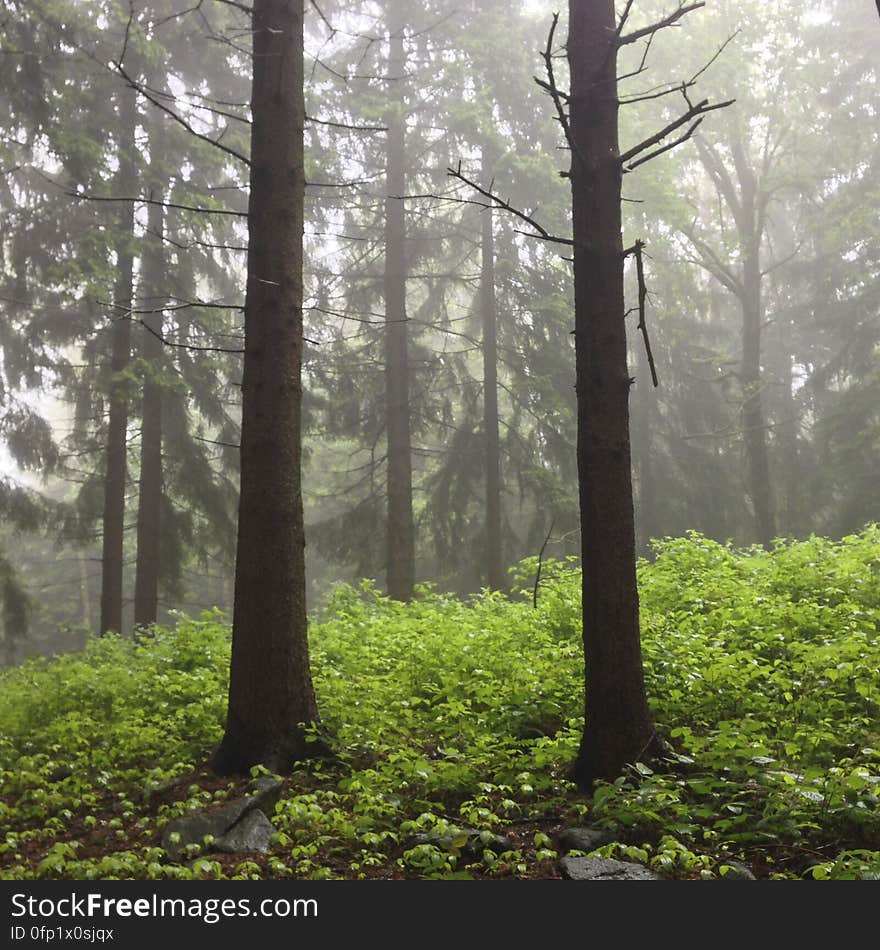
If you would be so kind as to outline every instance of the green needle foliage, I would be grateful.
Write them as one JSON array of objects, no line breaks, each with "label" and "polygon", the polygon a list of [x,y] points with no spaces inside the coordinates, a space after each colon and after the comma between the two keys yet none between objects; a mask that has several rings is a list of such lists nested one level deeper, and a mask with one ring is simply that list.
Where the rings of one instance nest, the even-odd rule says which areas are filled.
[{"label": "green needle foliage", "polygon": [[243,785],[209,776],[202,765],[221,734],[229,644],[229,629],[221,614],[184,618],[141,644],[110,637],[91,641],[82,653],[28,662],[0,675],[0,820],[7,830],[0,844],[0,877],[66,879],[456,877],[556,877],[557,831],[585,821],[610,829],[613,841],[598,853],[644,862],[673,878],[723,878],[742,861],[767,878],[876,878],[880,873],[880,683],[880,528],[873,526],[837,542],[815,537],[803,542],[779,542],[772,551],[719,544],[699,535],[656,542],[655,559],[639,566],[646,675],[654,719],[677,753],[667,772],[635,762],[625,775],[585,799],[567,779],[580,735],[580,579],[571,561],[544,562],[536,609],[531,605],[536,561],[523,561],[514,572],[512,598],[486,593],[466,601],[423,588],[409,606],[387,600],[371,584],[337,587],[311,628],[315,687],[338,756],[306,763],[285,780],[269,854],[223,856],[206,847],[187,864],[170,864],[159,847],[160,830],[171,818],[241,795]]}]

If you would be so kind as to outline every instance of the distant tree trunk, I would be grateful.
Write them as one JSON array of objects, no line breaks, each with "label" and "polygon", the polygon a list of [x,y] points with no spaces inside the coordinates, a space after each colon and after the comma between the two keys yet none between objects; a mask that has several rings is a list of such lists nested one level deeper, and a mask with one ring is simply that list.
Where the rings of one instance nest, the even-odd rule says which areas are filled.
[{"label": "distant tree trunk", "polygon": [[92,626],[93,622],[91,598],[91,594],[87,566],[87,560],[84,554],[80,552],[77,557],[80,577],[80,593],[81,615],[81,623],[86,633],[86,640],[93,632]]},{"label": "distant tree trunk", "polygon": [[582,549],[585,670],[585,726],[574,770],[575,781],[587,790],[599,779],[614,779],[627,764],[653,751],[655,732],[645,696],[640,638],[628,412],[629,380],[624,312],[616,62],[616,24],[613,0],[569,0],[570,29],[567,49],[571,76],[570,120],[572,143],[571,172],[574,254],[576,385],[578,404],[577,448]]},{"label": "distant tree trunk", "polygon": [[806,534],[812,529],[811,525],[802,523],[801,506],[802,488],[799,475],[801,468],[798,449],[798,410],[794,392],[794,369],[791,349],[790,330],[785,316],[780,314],[777,322],[778,332],[777,373],[780,387],[778,436],[780,465],[783,474],[780,481],[784,491],[780,514],[781,530],[790,537]]},{"label": "distant tree trunk", "polygon": [[[497,370],[497,310],[494,260],[495,252],[492,208],[487,206],[482,212],[480,299],[482,326],[483,387],[483,421],[485,436],[486,494],[486,561],[488,586],[495,591],[505,588],[501,532],[501,482]],[[482,172],[484,180],[491,178],[491,168],[484,155]]]},{"label": "distant tree trunk", "polygon": [[253,60],[251,170],[241,437],[241,480],[229,700],[225,734],[212,759],[213,768],[221,774],[245,773],[257,763],[279,773],[311,751],[303,725],[317,722],[318,712],[310,672],[307,630],[301,469],[303,200],[305,183],[303,156],[303,0],[255,0],[253,7]]},{"label": "distant tree trunk", "polygon": [[743,324],[740,378],[743,391],[743,426],[749,488],[754,514],[758,541],[766,548],[770,547],[776,532],[770,477],[761,365],[761,335],[763,315],[759,250],[759,239],[753,237],[747,244],[743,270],[743,289],[742,306]]},{"label": "distant tree trunk", "polygon": [[733,126],[729,146],[736,176],[735,180],[714,148],[699,138],[695,139],[701,161],[734,217],[743,261],[741,275],[735,275],[728,269],[719,270],[717,264],[707,260],[707,266],[717,279],[738,297],[742,314],[742,352],[740,368],[740,382],[742,389],[742,422],[748,491],[752,504],[757,540],[768,549],[776,533],[776,522],[771,482],[764,403],[762,391],[764,383],[761,365],[761,336],[764,313],[760,264],[761,245],[766,224],[766,209],[769,193],[761,191],[755,174],[748,160],[739,130]]},{"label": "distant tree trunk", "polygon": [[[150,204],[148,211],[148,244],[142,260],[141,309],[158,312],[144,314],[140,351],[144,364],[145,379],[142,399],[141,454],[137,524],[137,542],[134,617],[135,627],[145,627],[155,623],[157,618],[160,559],[160,515],[162,503],[162,388],[156,377],[161,371],[163,356],[162,332],[163,322],[161,289],[166,278],[163,241],[164,229],[164,207],[160,204]],[[161,180],[162,150],[157,141],[159,133],[150,136],[151,163],[156,169],[153,180]],[[152,194],[155,200],[162,201],[162,189]]]},{"label": "distant tree trunk", "polygon": [[385,384],[387,451],[387,516],[386,539],[388,596],[407,602],[412,598],[415,578],[415,547],[412,502],[412,470],[409,402],[409,366],[406,303],[406,271],[404,206],[405,178],[404,16],[400,0],[390,0],[388,19],[390,38],[388,69],[390,106],[388,115],[386,183],[385,264],[384,288],[386,321],[385,336]]},{"label": "distant tree trunk", "polygon": [[[131,307],[133,295],[133,260],[134,202],[121,202],[114,297],[116,307],[112,324],[111,377],[106,451],[102,529],[102,566],[100,634],[123,631],[123,553],[127,467],[128,385],[120,377],[129,364],[131,340],[131,321],[125,309]],[[138,187],[134,157],[137,116],[136,91],[126,88],[119,91],[119,118],[120,134],[116,188],[119,195],[134,195]]]}]

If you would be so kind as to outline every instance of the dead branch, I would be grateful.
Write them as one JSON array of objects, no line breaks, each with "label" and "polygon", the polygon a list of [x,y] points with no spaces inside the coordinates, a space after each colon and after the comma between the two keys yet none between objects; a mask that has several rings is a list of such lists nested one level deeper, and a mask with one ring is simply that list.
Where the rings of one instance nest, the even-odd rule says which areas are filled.
[{"label": "dead branch", "polygon": [[[128,86],[140,94],[153,105],[171,118],[193,136],[215,147],[246,165],[250,167],[250,159],[236,150],[224,144],[219,140],[199,132],[185,119],[174,110],[161,102],[159,97],[152,92],[146,85],[137,81],[126,72],[121,60],[113,64],[114,68],[125,81]],[[224,128],[221,136],[226,132]]]},{"label": "dead branch", "polygon": [[130,197],[118,196],[99,196],[79,191],[65,190],[65,194],[69,197],[84,200],[100,202],[130,202],[157,205],[172,209],[208,214],[225,215],[246,218],[248,213],[228,209],[217,209],[186,205],[168,202],[141,196]]},{"label": "dead branch", "polygon": [[[672,27],[687,14],[705,6],[705,2],[699,2],[687,5],[681,5],[668,16],[646,27],[634,31],[624,36],[619,36],[618,45],[623,46],[633,43],[645,36],[650,36],[665,28]],[[628,14],[629,4],[625,12]]]},{"label": "dead branch", "polygon": [[659,383],[646,322],[646,308],[647,290],[644,276],[643,255],[644,242],[638,239],[632,247],[624,251],[624,258],[630,254],[635,255],[638,287],[638,304],[639,322],[636,328],[641,331],[654,387],[658,387]]},{"label": "dead branch", "polygon": [[548,80],[545,82],[535,77],[536,83],[550,95],[556,109],[557,119],[561,126],[567,143],[573,155],[583,167],[584,162],[571,134],[568,116],[562,99],[568,100],[569,96],[560,91],[556,83],[553,65],[553,41],[559,18],[559,14],[554,12],[547,40],[546,47],[542,53]]},{"label": "dead branch", "polygon": [[533,608],[537,609],[539,587],[542,570],[544,553],[550,540],[555,522],[555,517],[551,521],[550,527],[539,552],[537,569],[536,574],[533,591]]},{"label": "dead branch", "polygon": [[306,121],[324,126],[352,131],[375,132],[387,132],[387,126],[357,125],[319,119],[310,115],[306,115]]},{"label": "dead branch", "polygon": [[488,207],[497,207],[514,215],[534,229],[534,233],[527,233],[528,236],[549,242],[573,247],[575,242],[571,239],[558,237],[549,232],[532,217],[496,195],[491,189],[491,184],[489,189],[484,188],[463,174],[461,170],[461,160],[456,169],[447,167],[447,175],[461,181],[482,195],[494,204]]},{"label": "dead branch", "polygon": [[[621,166],[626,166],[624,171],[630,171],[639,166],[689,139],[702,121],[702,117],[709,112],[718,110],[731,105],[736,100],[731,100],[714,104],[710,104],[707,98],[694,105],[690,105],[685,113],[654,134],[622,154],[619,159]],[[631,162],[636,156],[660,143],[669,135],[689,122],[692,123],[685,133],[673,142],[664,145],[635,162]],[[687,100],[685,88],[680,86],[680,90]]]}]

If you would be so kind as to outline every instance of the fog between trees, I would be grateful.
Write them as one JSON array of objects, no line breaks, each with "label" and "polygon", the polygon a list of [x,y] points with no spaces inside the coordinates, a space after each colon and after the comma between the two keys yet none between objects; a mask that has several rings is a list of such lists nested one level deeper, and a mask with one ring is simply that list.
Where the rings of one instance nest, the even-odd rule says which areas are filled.
[{"label": "fog between trees", "polygon": [[[336,581],[370,577],[402,599],[423,581],[457,593],[507,585],[507,567],[540,551],[553,558],[580,554],[572,248],[544,237],[572,240],[570,151],[548,83],[544,52],[555,6],[488,1],[324,4],[306,7],[302,414],[303,485],[308,607],[313,610]],[[112,3],[6,0],[0,46],[4,122],[0,131],[0,213],[2,217],[0,426],[6,449],[0,591],[3,595],[5,660],[77,647],[88,635],[216,605],[231,610],[238,498],[250,136],[251,58],[248,15],[234,4]],[[734,103],[707,116],[686,141],[636,168],[650,148],[623,162],[622,247],[644,240],[645,320],[659,383],[655,389],[641,333],[635,255],[625,260],[628,405],[638,551],[650,557],[650,539],[696,530],[719,540],[770,545],[775,537],[842,536],[876,519],[880,500],[880,418],[876,68],[880,22],[869,0],[810,3],[710,3],[619,51],[621,156],[701,102]],[[652,1],[632,5],[627,34],[662,20],[676,8]],[[550,52],[558,89],[569,89],[564,10]],[[529,217],[530,225],[470,186],[469,180]],[[656,143],[658,149],[688,132],[690,122]]]}]

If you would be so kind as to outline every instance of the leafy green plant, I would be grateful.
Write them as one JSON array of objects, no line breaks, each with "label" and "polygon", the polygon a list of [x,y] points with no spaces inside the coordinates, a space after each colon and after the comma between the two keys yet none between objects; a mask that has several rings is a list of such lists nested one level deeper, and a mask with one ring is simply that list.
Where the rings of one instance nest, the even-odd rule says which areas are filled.
[{"label": "leafy green plant", "polygon": [[[679,756],[668,763],[638,763],[586,800],[568,780],[582,725],[582,659],[579,624],[580,579],[573,562],[544,563],[538,609],[532,606],[533,563],[520,565],[520,591],[509,599],[491,593],[465,601],[425,588],[409,606],[389,601],[370,584],[336,589],[312,625],[314,680],[336,757],[304,763],[289,776],[272,820],[277,831],[269,854],[246,859],[216,855],[208,842],[189,863],[171,864],[157,842],[169,820],[243,795],[245,782],[219,781],[200,769],[222,732],[229,651],[229,627],[218,613],[184,619],[137,644],[114,637],[91,641],[82,653],[32,661],[0,673],[0,876],[7,878],[165,878],[546,876],[555,872],[555,831],[584,821],[613,830],[616,842],[601,853],[643,862],[672,877],[721,877],[726,860],[744,862],[766,877],[851,878],[877,876],[880,848],[880,747],[877,671],[880,666],[880,531],[871,527],[848,539],[779,543],[773,551],[733,548],[696,535],[657,543],[655,561],[640,563],[645,672],[655,720]],[[477,851],[455,843],[464,826],[488,837]],[[518,842],[506,852],[492,836],[510,832]]]}]

